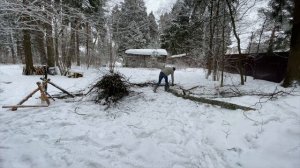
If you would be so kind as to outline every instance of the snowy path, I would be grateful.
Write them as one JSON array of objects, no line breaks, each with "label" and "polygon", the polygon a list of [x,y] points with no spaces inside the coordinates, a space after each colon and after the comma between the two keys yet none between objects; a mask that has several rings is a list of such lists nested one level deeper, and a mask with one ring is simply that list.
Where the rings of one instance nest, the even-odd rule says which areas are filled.
[{"label": "snowy path", "polygon": [[[169,93],[164,92],[163,88],[159,88],[158,93],[153,93],[152,88],[131,88],[135,91],[114,107],[104,111],[104,107],[87,100],[74,102],[67,100],[60,100],[52,101],[50,107],[44,108],[19,109],[15,112],[0,108],[0,168],[33,168],[37,167],[48,168],[63,168],[67,167],[78,168],[119,168],[232,168],[238,167],[249,168],[293,168],[300,165],[300,112],[299,96],[291,96],[282,98],[278,100],[265,103],[261,109],[243,114],[241,110],[232,111],[194,102],[176,97]],[[38,77],[28,77],[19,75],[20,67],[10,66],[0,66],[0,105],[16,103],[22,97],[32,90],[31,84],[37,81]],[[58,76],[53,77],[53,81],[64,88],[71,91],[79,90],[89,85],[97,76],[97,71],[90,71],[84,78],[70,79]],[[126,76],[137,73],[130,79],[135,82],[155,80],[157,71],[138,70],[124,69]],[[178,81],[184,82],[186,77],[191,77],[200,71],[177,71]],[[232,98],[232,102],[245,104],[252,103],[255,98],[243,97],[237,100]],[[28,103],[40,103],[36,96]],[[150,74],[156,74],[149,79]]]}]

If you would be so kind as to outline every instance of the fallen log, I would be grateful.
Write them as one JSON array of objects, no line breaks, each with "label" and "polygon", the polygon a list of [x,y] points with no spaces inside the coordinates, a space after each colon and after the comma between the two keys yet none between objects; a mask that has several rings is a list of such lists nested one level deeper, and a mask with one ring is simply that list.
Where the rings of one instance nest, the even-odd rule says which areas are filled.
[{"label": "fallen log", "polygon": [[153,86],[157,83],[153,82],[146,82],[142,83],[129,83],[129,85],[131,85],[141,87]]},{"label": "fallen log", "polygon": [[214,105],[220,106],[220,107],[232,110],[236,110],[239,109],[247,111],[251,110],[255,110],[255,109],[248,107],[235,104],[221,101],[208,99],[200,97],[196,97],[188,95],[181,94],[177,91],[173,89],[169,89],[169,92],[178,97],[183,97],[181,98],[187,99],[198,102]]},{"label": "fallen log", "polygon": [[2,108],[24,108],[39,107],[47,107],[50,105],[8,105],[6,106],[2,106]]},{"label": "fallen log", "polygon": [[74,98],[75,96],[69,93],[69,92],[58,86],[49,80],[48,83],[60,90],[70,96]]},{"label": "fallen log", "polygon": [[[58,93],[60,94],[56,94],[52,95],[52,98],[61,99],[65,99],[71,97],[69,95]],[[83,93],[69,93],[71,94],[75,97],[79,97],[84,96],[86,95]]]}]

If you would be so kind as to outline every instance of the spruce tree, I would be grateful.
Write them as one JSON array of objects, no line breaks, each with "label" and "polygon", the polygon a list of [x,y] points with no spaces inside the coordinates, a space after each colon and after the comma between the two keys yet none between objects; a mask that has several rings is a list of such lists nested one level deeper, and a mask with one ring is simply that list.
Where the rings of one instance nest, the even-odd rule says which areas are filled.
[{"label": "spruce tree", "polygon": [[290,44],[291,35],[292,21],[293,7],[294,5],[293,0],[270,0],[268,7],[270,8],[262,10],[263,14],[265,14],[266,17],[268,21],[268,30],[272,32],[270,37],[269,39],[269,43],[268,52],[270,53],[277,50],[286,50],[289,48]]},{"label": "spruce tree", "polygon": [[189,42],[190,34],[190,29],[189,20],[190,10],[188,6],[184,1],[178,0],[173,7],[171,13],[171,17],[172,19],[170,27],[169,27],[163,31],[163,33],[161,37],[162,47],[166,49],[173,54],[177,54],[188,53],[190,50],[190,40]]},{"label": "spruce tree", "polygon": [[158,30],[158,26],[156,22],[155,17],[153,13],[154,12],[151,12],[148,17],[149,23],[149,28],[150,42],[150,46],[148,47],[153,48],[157,48],[158,46],[158,37],[159,33]]},{"label": "spruce tree", "polygon": [[[145,48],[150,44],[149,23],[148,18],[144,1],[142,0],[125,0],[121,7],[121,9],[119,17],[120,19],[114,21],[116,22],[112,23],[114,27],[113,30],[114,34],[113,35],[114,39],[118,38],[117,42],[119,47],[119,54],[123,54],[126,49],[135,48]],[[117,12],[116,8],[115,11]]]}]

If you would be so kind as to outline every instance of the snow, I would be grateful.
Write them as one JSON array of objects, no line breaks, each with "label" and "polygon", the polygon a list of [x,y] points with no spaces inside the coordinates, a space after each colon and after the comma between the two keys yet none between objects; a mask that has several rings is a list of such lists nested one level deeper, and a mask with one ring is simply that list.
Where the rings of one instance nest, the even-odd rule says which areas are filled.
[{"label": "snow", "polygon": [[180,54],[176,55],[173,55],[168,58],[178,58],[185,57],[187,55],[185,54]]},{"label": "snow", "polygon": [[162,56],[167,56],[168,54],[166,50],[164,49],[129,49],[125,51],[126,54],[141,55],[159,56],[164,55]]},{"label": "snow", "polygon": [[[106,110],[104,106],[92,102],[90,97],[84,97],[51,100],[50,106],[46,108],[20,108],[14,112],[4,108],[0,108],[0,168],[23,168],[36,167],[51,168],[55,167],[60,168],[70,167],[75,168],[115,167],[130,168],[134,167],[153,168],[186,168],[190,167],[217,168],[227,167],[260,168],[294,168],[300,166],[300,104],[299,87],[294,89],[291,95],[283,96],[276,99],[267,101],[257,96],[247,96],[227,98],[216,97],[216,99],[251,107],[257,109],[253,111],[229,110],[207,104],[197,103],[174,96],[170,93],[163,91],[163,87],[159,87],[158,92],[154,94],[151,87],[131,87],[131,94],[114,106]],[[196,95],[204,95],[228,89],[234,84],[236,88],[243,92],[260,92],[271,93],[275,90],[282,90],[288,92],[292,89],[281,88],[279,84],[260,80],[254,80],[249,76],[244,86],[237,85],[239,77],[232,74],[226,74],[226,87],[220,88],[219,83],[205,79],[205,70],[188,68],[175,70],[175,84],[188,88],[199,86],[192,93]],[[0,65],[0,106],[16,104],[38,86],[36,84],[41,76],[21,76],[22,65]],[[75,79],[62,76],[49,76],[52,82],[71,92],[86,90],[109,70],[104,68],[98,69],[88,69],[80,67],[75,68],[84,72],[84,77]],[[146,82],[158,80],[159,69],[128,68],[118,67],[117,71],[123,74],[132,82]],[[26,104],[40,104],[39,95],[35,94]],[[51,95],[61,92],[55,88],[48,85],[48,90]]]}]

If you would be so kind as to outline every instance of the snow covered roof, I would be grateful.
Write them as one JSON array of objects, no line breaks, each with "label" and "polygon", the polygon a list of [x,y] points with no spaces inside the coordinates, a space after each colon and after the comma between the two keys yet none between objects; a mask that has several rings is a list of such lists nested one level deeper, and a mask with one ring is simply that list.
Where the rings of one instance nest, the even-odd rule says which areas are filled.
[{"label": "snow covered roof", "polygon": [[185,54],[180,54],[176,55],[173,55],[168,58],[174,58],[185,57],[187,55]]},{"label": "snow covered roof", "polygon": [[125,51],[126,54],[139,55],[144,55],[159,56],[167,56],[168,54],[166,50],[164,49],[129,49]]}]

